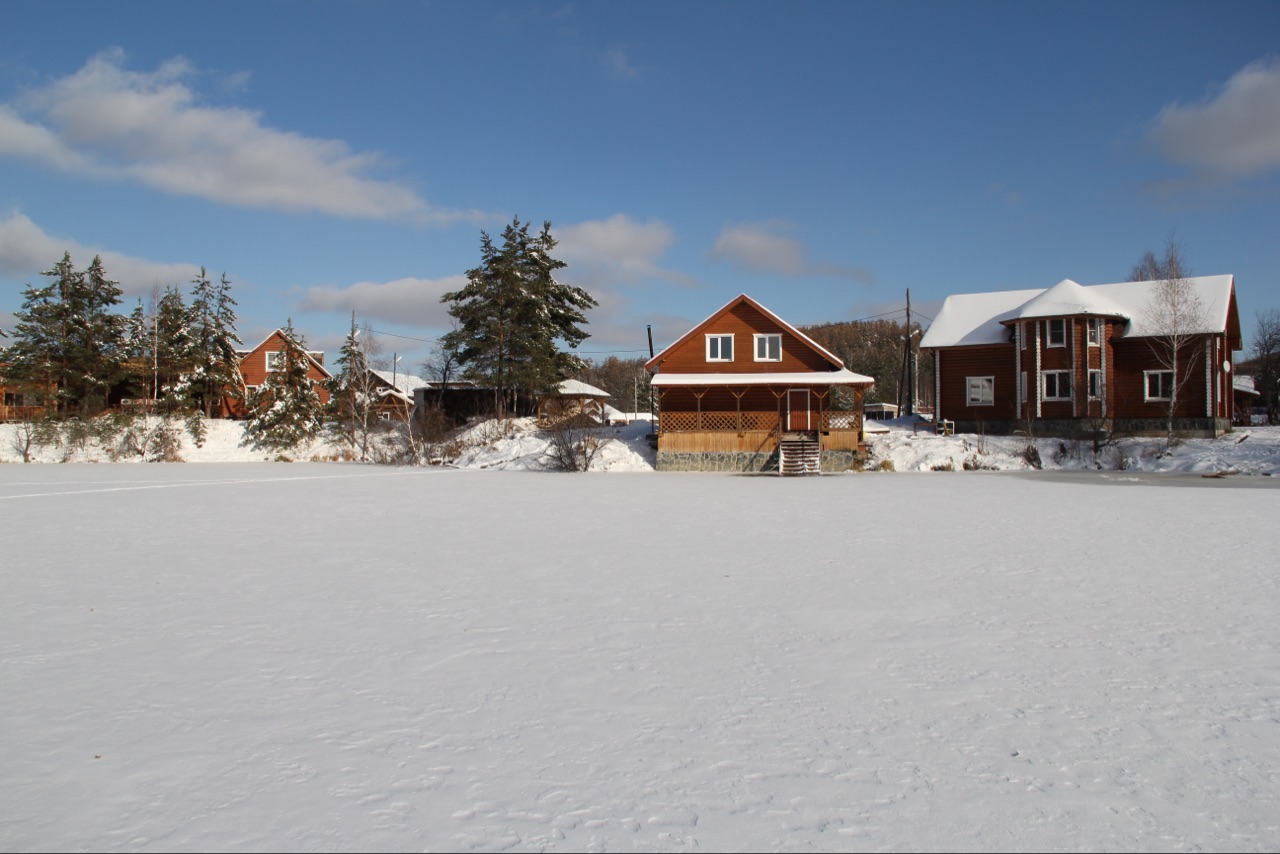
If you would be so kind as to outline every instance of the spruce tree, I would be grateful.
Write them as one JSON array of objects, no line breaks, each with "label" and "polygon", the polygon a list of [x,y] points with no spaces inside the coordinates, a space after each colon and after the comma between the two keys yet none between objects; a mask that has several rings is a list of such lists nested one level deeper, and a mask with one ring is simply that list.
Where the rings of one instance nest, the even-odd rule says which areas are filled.
[{"label": "spruce tree", "polygon": [[98,256],[86,271],[75,271],[69,252],[51,269],[42,274],[54,280],[45,287],[27,287],[22,307],[15,315],[14,342],[5,352],[10,380],[27,391],[51,397],[58,414],[92,415],[105,407],[111,387],[124,376],[126,319],[110,310],[120,302],[121,291],[117,283],[109,279]]},{"label": "spruce tree", "polygon": [[275,450],[284,450],[309,444],[322,430],[322,406],[319,395],[308,375],[310,360],[306,353],[304,341],[295,333],[290,320],[283,331],[285,340],[278,369],[268,373],[264,382],[248,401],[250,416],[245,428],[248,436],[255,446]]},{"label": "spruce tree", "polygon": [[353,313],[350,331],[344,342],[334,363],[337,371],[329,382],[331,412],[335,418],[337,431],[362,462],[367,459],[371,429],[376,419],[373,396],[375,391],[371,379],[368,355]]},{"label": "spruce tree", "polygon": [[460,364],[470,378],[493,385],[497,392],[498,415],[502,418],[519,391],[535,394],[547,390],[584,365],[579,358],[560,349],[561,344],[575,349],[589,335],[580,327],[587,322],[584,311],[598,304],[585,290],[563,284],[555,278],[555,272],[567,266],[550,255],[556,244],[547,221],[539,235],[529,236],[529,225],[516,219],[504,229],[502,248],[497,248],[488,234],[481,231],[481,265],[467,272],[468,284],[460,290],[442,295],[458,325],[441,340],[445,347],[457,351]]},{"label": "spruce tree", "polygon": [[199,276],[193,280],[191,313],[192,317],[192,368],[188,389],[191,402],[203,411],[206,417],[212,417],[216,408],[220,411],[225,388],[243,388],[237,345],[242,344],[235,331],[237,303],[231,295],[231,283],[224,271],[217,285],[212,284],[202,266]]}]

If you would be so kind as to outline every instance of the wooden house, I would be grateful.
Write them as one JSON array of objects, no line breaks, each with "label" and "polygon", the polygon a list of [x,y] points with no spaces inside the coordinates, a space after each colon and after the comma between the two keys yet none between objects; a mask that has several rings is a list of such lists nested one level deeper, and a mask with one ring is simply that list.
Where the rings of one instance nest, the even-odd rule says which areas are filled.
[{"label": "wooden house", "polygon": [[[1066,279],[1051,288],[949,295],[919,346],[934,359],[936,418],[953,421],[958,432],[1008,433],[1026,429],[1039,434],[1068,436],[1102,432],[1163,436],[1174,379],[1156,317],[1158,282],[1132,282],[1087,286]],[[1180,352],[1174,430],[1187,436],[1215,436],[1229,431],[1233,415],[1232,353],[1242,346],[1233,275],[1186,278],[1200,305],[1200,320]]]},{"label": "wooden house", "polygon": [[[241,389],[228,388],[223,398],[221,417],[242,418],[248,415],[246,402],[266,380],[268,374],[280,365],[287,340],[282,329],[277,329],[269,335],[258,345],[252,349],[240,352],[240,370],[244,385]],[[331,398],[327,383],[333,378],[324,366],[324,353],[320,351],[307,351],[308,377],[316,388],[322,404],[327,404]]]},{"label": "wooden house", "polygon": [[4,365],[0,365],[0,422],[33,420],[43,417],[46,410],[45,401],[52,398],[52,394],[33,391],[28,385],[13,382],[5,378]]},{"label": "wooden house", "polygon": [[423,378],[402,372],[370,369],[369,383],[373,396],[373,408],[379,419],[408,422],[414,409],[415,393],[417,389],[430,387],[430,383]]},{"label": "wooden house", "polygon": [[863,447],[863,395],[875,380],[847,370],[839,358],[745,294],[735,298],[646,363],[658,401],[656,468],[663,470],[770,471],[789,473],[849,470]]}]

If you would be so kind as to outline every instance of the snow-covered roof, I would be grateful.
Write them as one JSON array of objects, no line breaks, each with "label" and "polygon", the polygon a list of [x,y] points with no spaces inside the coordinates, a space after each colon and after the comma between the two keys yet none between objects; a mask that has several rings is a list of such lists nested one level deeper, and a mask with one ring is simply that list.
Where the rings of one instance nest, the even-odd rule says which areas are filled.
[{"label": "snow-covered roof", "polygon": [[791,386],[834,385],[874,385],[874,379],[842,368],[836,371],[822,372],[726,373],[658,373],[653,376],[652,384],[659,387],[698,386],[786,385]]},{"label": "snow-covered roof", "polygon": [[1240,375],[1238,374],[1233,377],[1233,388],[1235,391],[1253,395],[1260,395],[1256,387],[1256,382],[1254,377],[1249,375]]},{"label": "snow-covered roof", "polygon": [[428,381],[420,377],[402,372],[396,372],[371,369],[371,372],[384,382],[406,397],[412,398],[415,390],[430,385]]},{"label": "snow-covered roof", "polygon": [[555,395],[569,397],[609,398],[611,395],[607,392],[578,380],[563,380],[558,386]]},{"label": "snow-covered roof", "polygon": [[1087,315],[1117,317],[1127,319],[1131,316],[1129,312],[1095,289],[1089,289],[1069,279],[1065,279],[1030,300],[1021,307],[1016,318],[1022,320],[1037,318]]},{"label": "snow-covered roof", "polygon": [[1009,332],[1001,323],[1015,318],[1020,307],[1042,292],[1042,290],[1017,290],[948,296],[939,312],[920,342],[920,348],[1003,343],[1009,341]]},{"label": "snow-covered roof", "polygon": [[[1118,317],[1127,320],[1122,338],[1145,337],[1153,334],[1147,317],[1157,282],[1127,282],[1086,286],[1067,279],[1050,288],[950,295],[920,342],[921,348],[951,347],[1008,343],[1011,336],[1006,324],[1018,320],[1048,317],[1092,316]],[[1230,274],[1187,278],[1199,297],[1204,310],[1205,327],[1196,332],[1227,332],[1235,278]]]}]

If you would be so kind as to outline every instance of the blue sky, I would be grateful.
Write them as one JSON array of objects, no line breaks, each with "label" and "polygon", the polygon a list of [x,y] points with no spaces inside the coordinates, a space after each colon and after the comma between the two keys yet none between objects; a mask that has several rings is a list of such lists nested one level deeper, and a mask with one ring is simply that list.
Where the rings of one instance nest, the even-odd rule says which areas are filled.
[{"label": "blue sky", "polygon": [[0,329],[9,326],[23,290],[68,251],[81,269],[99,253],[132,302],[161,285],[188,285],[199,266],[233,280],[242,337],[251,346],[290,317],[312,347],[335,350],[354,310],[412,368],[448,325],[439,297],[478,263],[481,229],[496,236],[511,219],[552,223],[566,279],[599,299],[580,351],[594,357],[647,355],[646,325],[660,348],[741,292],[796,324],[855,319],[901,310],[908,288],[915,308],[929,318],[948,293],[1051,286],[1065,277],[1087,284],[1124,280],[1143,252],[1176,237],[1196,274],[1234,273],[1247,340],[1257,312],[1280,307],[1280,3],[610,3],[6,2],[0,34]]}]

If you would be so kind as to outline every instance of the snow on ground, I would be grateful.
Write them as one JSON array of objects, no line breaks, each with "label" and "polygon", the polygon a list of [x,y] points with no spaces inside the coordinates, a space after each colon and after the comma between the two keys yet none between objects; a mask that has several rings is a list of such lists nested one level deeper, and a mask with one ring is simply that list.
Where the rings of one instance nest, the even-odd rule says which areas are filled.
[{"label": "snow on ground", "polygon": [[[1095,454],[1089,443],[1058,439],[973,435],[939,436],[915,427],[916,419],[907,418],[884,422],[868,422],[869,430],[883,431],[868,434],[868,469],[897,471],[1032,470],[1035,458],[1043,470],[1093,471],[1098,469],[1136,472],[1259,475],[1280,475],[1280,427],[1257,426],[1240,428],[1218,439],[1182,439],[1170,450],[1161,438],[1122,438]],[[465,429],[441,462],[456,468],[544,470],[548,467],[550,442],[529,418],[507,421],[506,425],[485,421]],[[603,428],[601,436],[608,440],[592,462],[591,471],[653,471],[654,453],[645,436],[652,430],[646,415],[626,426]],[[197,448],[184,430],[179,453],[184,462],[241,462],[277,460],[279,453],[257,450],[244,443],[243,422],[210,421],[207,441]],[[49,447],[36,450],[34,462],[107,462],[110,456],[92,442],[83,448]],[[296,461],[335,461],[349,452],[344,443],[322,439],[283,456]],[[0,464],[22,461],[14,443],[18,425],[0,423]],[[1036,455],[1027,455],[1028,446],[1035,446]]]},{"label": "snow on ground", "polygon": [[1223,472],[1246,475],[1280,475],[1280,426],[1237,427],[1234,432],[1215,439],[1181,439],[1170,450],[1164,438],[1120,438],[1095,454],[1090,442],[1026,436],[934,435],[925,421],[918,432],[913,428],[914,420],[907,418],[881,423],[888,431],[867,437],[872,456],[867,467],[875,469],[886,459],[895,471],[1031,470],[1027,448],[1033,445],[1042,470],[1107,470],[1206,474]]},{"label": "snow on ground", "polygon": [[1116,477],[1112,474],[910,473],[794,478],[628,473],[581,477],[425,467],[230,464],[218,465],[0,465],[0,506],[8,533],[0,577],[0,850],[55,851],[738,851],[1007,850],[1268,851],[1280,849],[1280,526],[1280,482],[1270,478]]}]

